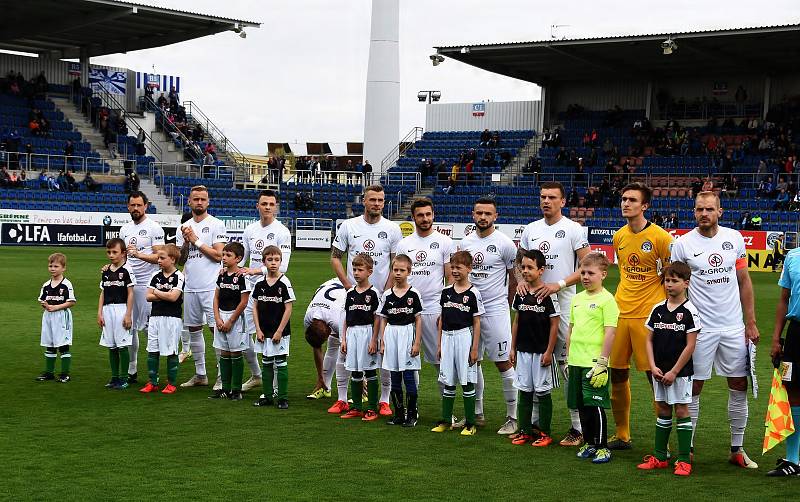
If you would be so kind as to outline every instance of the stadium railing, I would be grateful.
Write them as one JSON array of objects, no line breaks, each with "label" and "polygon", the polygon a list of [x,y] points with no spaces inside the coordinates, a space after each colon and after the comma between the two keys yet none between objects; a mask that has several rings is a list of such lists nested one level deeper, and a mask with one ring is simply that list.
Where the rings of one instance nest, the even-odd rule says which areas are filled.
[{"label": "stadium railing", "polygon": [[286,179],[282,182],[286,184],[299,184],[303,183],[322,184],[331,184],[354,185],[365,186],[365,177],[364,173],[353,171],[322,171],[318,173],[308,170],[296,170]]},{"label": "stadium railing", "polygon": [[234,163],[237,168],[241,168],[245,162],[245,156],[228,138],[220,128],[212,121],[208,117],[199,107],[194,101],[183,101],[182,106],[186,109],[187,119],[190,123],[193,121],[203,127],[204,132],[212,141],[217,147],[219,152],[227,154]]},{"label": "stadium railing", "polygon": [[418,126],[412,128],[400,141],[397,149],[392,148],[381,161],[380,166],[380,172],[387,172],[391,167],[396,165],[400,157],[404,156],[407,150],[412,149],[416,142],[422,139],[424,132],[423,128]]}]

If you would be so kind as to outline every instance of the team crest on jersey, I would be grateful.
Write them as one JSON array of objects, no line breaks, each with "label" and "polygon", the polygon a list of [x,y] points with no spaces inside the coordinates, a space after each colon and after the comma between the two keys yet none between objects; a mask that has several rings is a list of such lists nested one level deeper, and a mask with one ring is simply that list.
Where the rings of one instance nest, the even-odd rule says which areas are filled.
[{"label": "team crest on jersey", "polygon": [[550,245],[548,241],[542,241],[539,246],[539,250],[543,253],[548,253],[550,249]]},{"label": "team crest on jersey", "polygon": [[483,263],[484,259],[484,257],[482,253],[478,252],[474,255],[473,260],[473,264],[475,265],[479,265]]},{"label": "team crest on jersey", "polygon": [[277,289],[278,294],[281,295],[282,293],[282,287],[279,286]]},{"label": "team crest on jersey", "polygon": [[555,238],[559,238],[560,239],[565,238],[566,234],[564,230],[560,230],[555,234]]},{"label": "team crest on jersey", "polygon": [[267,236],[267,240],[273,240],[274,238],[274,233],[269,233]]},{"label": "team crest on jersey", "polygon": [[487,252],[489,253],[493,253],[497,252],[497,249],[495,245],[491,245],[487,246]]},{"label": "team crest on jersey", "polygon": [[364,241],[363,246],[364,250],[368,251],[372,251],[375,247],[375,243],[371,239],[367,239],[369,240]]},{"label": "team crest on jersey", "polygon": [[597,304],[592,303],[587,306],[591,309],[595,309],[597,308]]},{"label": "team crest on jersey", "polygon": [[419,262],[423,262],[427,259],[427,255],[426,252],[422,251],[419,251],[416,255],[416,260]]},{"label": "team crest on jersey", "polygon": [[371,298],[371,296],[369,295],[365,295],[365,302],[368,303],[370,302]]},{"label": "team crest on jersey", "polygon": [[408,298],[407,301],[407,303],[410,307],[413,303],[413,299],[412,298]]},{"label": "team crest on jersey", "polygon": [[653,248],[653,244],[649,241],[644,241],[641,246],[641,250],[646,253],[647,253],[651,252]]},{"label": "team crest on jersey", "polygon": [[718,267],[723,264],[723,259],[721,255],[717,253],[714,253],[709,256],[708,261],[709,265],[713,267]]},{"label": "team crest on jersey", "polygon": [[676,319],[678,322],[682,321],[683,317],[683,313],[680,312],[676,314]]},{"label": "team crest on jersey", "polygon": [[386,232],[382,231],[378,233],[378,238],[381,239],[387,239],[388,236]]},{"label": "team crest on jersey", "polygon": [[466,304],[467,304],[469,300],[469,296],[465,295],[464,297],[463,295],[463,303]]},{"label": "team crest on jersey", "polygon": [[209,233],[210,231],[210,227],[205,227],[202,229],[202,233]]},{"label": "team crest on jersey", "polygon": [[263,240],[259,239],[255,242],[255,250],[260,254],[263,249],[265,244]]},{"label": "team crest on jersey", "polygon": [[437,249],[439,248],[439,244],[438,242],[434,242],[430,244],[430,249]]},{"label": "team crest on jersey", "polygon": [[119,279],[122,279],[123,277],[123,272],[119,272]]},{"label": "team crest on jersey", "polygon": [[144,229],[143,229],[138,232],[138,235],[143,236],[145,236],[147,233],[148,232]]},{"label": "team crest on jersey", "polygon": [[637,254],[633,253],[628,257],[628,261],[629,265],[636,267],[640,262],[640,259]]},{"label": "team crest on jersey", "polygon": [[722,245],[722,249],[728,251],[733,249],[734,248],[732,243],[728,241],[724,241]]}]

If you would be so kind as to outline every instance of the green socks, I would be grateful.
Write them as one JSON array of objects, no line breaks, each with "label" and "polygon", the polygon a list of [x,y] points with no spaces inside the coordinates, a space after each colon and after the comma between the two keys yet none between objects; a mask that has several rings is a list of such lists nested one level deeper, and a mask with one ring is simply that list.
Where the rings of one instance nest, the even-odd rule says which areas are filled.
[{"label": "green socks", "polygon": [[[658,416],[656,423],[655,446],[655,456],[658,460],[665,461],[669,458],[667,453],[669,437],[672,427],[672,416]],[[691,443],[691,422],[689,417],[685,419],[678,419],[690,422],[689,423],[689,440]],[[679,440],[680,438],[680,427],[679,429]],[[688,456],[688,448],[687,450],[687,458]]]},{"label": "green socks", "polygon": [[363,381],[361,378],[351,377],[350,390],[353,402],[351,408],[355,410],[361,411],[363,407]]},{"label": "green socks", "polygon": [[130,361],[130,356],[129,347],[118,347],[119,361],[119,367],[120,379],[125,382],[129,381],[128,380],[128,369]]},{"label": "green socks", "polygon": [[262,391],[265,398],[269,399],[273,398],[274,365],[274,357],[264,357],[262,360],[262,369],[263,373],[262,378]]},{"label": "green socks", "polygon": [[366,373],[368,397],[368,410],[377,411],[380,387],[376,370],[372,370],[367,372]]},{"label": "green socks", "polygon": [[231,389],[235,391],[241,391],[242,387],[244,367],[244,362],[243,358],[241,354],[237,356],[231,356],[232,371],[231,372]]},{"label": "green socks", "polygon": [[692,434],[693,430],[691,421],[691,417],[677,418],[678,453],[678,460],[683,462],[690,463],[690,457]]},{"label": "green socks", "polygon": [[159,352],[148,352],[147,363],[149,380],[152,385],[157,386],[159,377]]},{"label": "green socks", "polygon": [[473,383],[469,383],[463,387],[463,395],[465,415],[465,426],[475,426],[476,415],[475,411],[476,395],[475,386]]},{"label": "green socks", "polygon": [[[527,392],[519,391],[518,396],[518,425],[520,433],[530,435],[531,429],[531,421],[533,406],[533,392]],[[552,404],[551,406],[551,412],[552,410]]]},{"label": "green socks", "polygon": [[65,375],[69,374],[71,365],[71,352],[61,352],[61,374]]},{"label": "green socks", "polygon": [[109,351],[109,360],[111,372],[112,379],[116,380],[119,376],[120,358],[120,353],[119,349],[115,348],[111,348]]},{"label": "green socks", "polygon": [[[278,400],[288,400],[288,364],[285,356],[277,356],[275,362],[278,384]],[[358,395],[360,396],[363,390],[359,390]],[[356,397],[354,394],[354,401]]]},{"label": "green socks", "polygon": [[57,352],[45,352],[45,360],[46,364],[45,369],[46,372],[52,374],[55,372],[55,368],[57,356]]},{"label": "green socks", "polygon": [[179,364],[179,359],[178,355],[168,355],[167,358],[167,362],[168,382],[174,386],[177,385],[177,379]]},{"label": "green socks", "polygon": [[552,398],[550,394],[547,394],[542,396],[538,396],[539,406],[539,426],[541,431],[549,436],[551,435],[551,427],[553,408]]},{"label": "green socks", "polygon": [[220,372],[222,386],[222,390],[227,393],[231,391],[232,369],[232,360],[230,356],[221,355],[219,360]]},{"label": "green socks", "polygon": [[454,406],[455,396],[455,386],[445,386],[443,390],[442,399],[442,417],[441,421],[444,423],[451,423],[452,419]]}]

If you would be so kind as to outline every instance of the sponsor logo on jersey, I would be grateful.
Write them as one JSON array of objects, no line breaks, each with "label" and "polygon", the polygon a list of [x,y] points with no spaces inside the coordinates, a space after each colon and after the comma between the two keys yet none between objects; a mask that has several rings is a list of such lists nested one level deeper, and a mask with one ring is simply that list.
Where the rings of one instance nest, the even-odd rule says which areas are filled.
[{"label": "sponsor logo on jersey", "polygon": [[593,303],[592,303],[587,306],[591,309],[596,309],[598,307],[597,304]]},{"label": "sponsor logo on jersey", "polygon": [[550,249],[550,245],[548,241],[542,241],[539,245],[539,250],[543,253],[548,253]]},{"label": "sponsor logo on jersey", "polygon": [[369,239],[363,242],[363,248],[368,251],[372,251],[375,247],[375,244],[373,240]]},{"label": "sponsor logo on jersey", "polygon": [[254,247],[257,252],[261,253],[265,245],[265,243],[262,239],[258,239],[255,243]]},{"label": "sponsor logo on jersey", "polygon": [[674,323],[668,323],[658,322],[653,325],[654,329],[668,330],[675,331],[684,331],[686,327],[686,324]]},{"label": "sponsor logo on jersey", "polygon": [[526,311],[534,312],[539,313],[544,313],[546,309],[544,306],[540,305],[533,305],[521,304],[517,310],[521,312]]},{"label": "sponsor logo on jersey", "polygon": [[136,237],[131,237],[130,242],[130,244],[136,245],[137,244],[137,240]]},{"label": "sponsor logo on jersey", "polygon": [[452,308],[458,310],[462,312],[470,312],[470,306],[466,304],[468,299],[467,297],[464,297],[464,304],[450,301],[444,302],[443,308],[447,309],[448,308]]},{"label": "sponsor logo on jersey", "polygon": [[484,261],[484,255],[480,252],[476,252],[473,258],[473,264],[475,265],[479,265],[483,263]]},{"label": "sponsor logo on jersey", "polygon": [[424,251],[419,251],[416,255],[416,261],[418,262],[422,262],[426,260],[427,258],[427,253]]},{"label": "sponsor logo on jersey", "polygon": [[364,298],[365,302],[369,303],[371,300],[371,296],[366,294]]},{"label": "sponsor logo on jersey", "polygon": [[118,275],[121,280],[123,277],[123,272],[118,272],[120,273]]},{"label": "sponsor logo on jersey", "polygon": [[387,239],[388,236],[386,232],[382,231],[378,233],[378,238],[381,239]]},{"label": "sponsor logo on jersey", "polygon": [[637,254],[633,253],[628,257],[628,262],[631,266],[635,267],[639,265],[640,261],[640,259]]},{"label": "sponsor logo on jersey", "polygon": [[560,239],[565,238],[566,234],[564,230],[558,230],[560,231],[556,232],[555,237],[556,238]]},{"label": "sponsor logo on jersey", "polygon": [[723,250],[733,250],[733,248],[734,248],[732,243],[728,241],[724,241],[726,242],[723,242],[722,247]]},{"label": "sponsor logo on jersey", "polygon": [[437,249],[439,248],[439,244],[438,242],[434,242],[430,244],[430,249]]},{"label": "sponsor logo on jersey", "polygon": [[463,302],[464,304],[468,303],[469,299],[469,296],[465,295],[464,297],[463,295]]},{"label": "sponsor logo on jersey", "polygon": [[711,267],[718,267],[723,264],[723,259],[721,255],[717,253],[712,253],[708,258],[708,262]]},{"label": "sponsor logo on jersey", "polygon": [[644,241],[641,246],[641,250],[646,253],[647,253],[651,252],[653,248],[653,244],[649,241]]}]

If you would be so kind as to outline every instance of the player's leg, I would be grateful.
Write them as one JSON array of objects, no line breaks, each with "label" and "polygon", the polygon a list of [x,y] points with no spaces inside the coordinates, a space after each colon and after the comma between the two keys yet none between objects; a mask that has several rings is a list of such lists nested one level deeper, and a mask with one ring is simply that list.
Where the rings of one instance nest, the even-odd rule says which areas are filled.
[{"label": "player's leg", "polygon": [[45,371],[36,379],[39,381],[51,380],[55,379],[54,373],[57,360],[57,347],[45,347]]},{"label": "player's leg", "polygon": [[281,350],[282,354],[275,356],[275,370],[277,382],[277,391],[278,409],[288,409],[288,384],[289,380],[288,363],[288,350]]},{"label": "player's leg", "polygon": [[163,320],[163,328],[159,334],[159,354],[166,357],[167,369],[167,384],[161,392],[165,394],[171,394],[176,391],[179,363],[179,359],[178,355],[179,351],[180,336],[182,328],[182,323],[181,319],[173,317],[168,317]]},{"label": "player's leg", "polygon": [[70,345],[63,345],[59,347],[58,346],[58,350],[61,361],[61,371],[58,378],[58,381],[64,383],[71,381],[70,372],[72,357],[70,350]]},{"label": "player's leg", "polygon": [[438,381],[438,377],[440,366],[440,362],[437,357],[438,339],[438,329],[437,322],[440,314],[421,314],[422,328],[422,349],[424,359],[432,365],[436,369],[437,381],[439,385],[440,394],[444,391],[444,384]]},{"label": "player's leg", "polygon": [[104,321],[104,325],[101,329],[101,334],[99,344],[101,347],[105,347],[108,351],[111,376],[109,382],[105,384],[105,388],[114,388],[117,384],[119,380],[119,350],[117,346],[114,342],[114,334],[112,328],[115,318],[115,313],[110,306],[107,305],[102,307],[102,312]]},{"label": "player's leg", "polygon": [[481,338],[484,342],[484,346],[486,350],[486,358],[494,363],[500,374],[501,381],[506,408],[506,422],[498,429],[498,434],[506,435],[513,434],[517,429],[517,389],[513,386],[516,375],[515,369],[508,359],[511,342],[511,325],[509,313],[481,317]]},{"label": "player's leg", "polygon": [[[331,381],[335,376],[337,380],[337,391],[340,371],[337,366],[339,358],[340,348],[340,342],[338,338],[333,336],[329,336],[327,342],[327,347],[322,364],[321,384],[323,388],[330,392],[331,388]],[[346,393],[338,397],[337,400],[341,397],[343,397],[345,402],[347,402]]]},{"label": "player's leg", "polygon": [[153,317],[148,320],[147,335],[147,342],[146,346],[147,358],[148,380],[144,387],[140,388],[140,392],[146,393],[158,391],[159,339],[158,333],[161,327],[163,318],[159,317]]},{"label": "player's leg", "polygon": [[553,388],[558,385],[558,372],[557,365],[553,363],[547,366],[542,366],[542,354],[533,354],[531,370],[533,376],[532,380],[534,395],[538,399],[540,411],[539,423],[540,437],[534,441],[533,445],[539,447],[549,446],[552,442],[552,432],[551,428],[553,412],[553,405],[551,393]]},{"label": "player's leg", "polygon": [[242,385],[242,391],[247,391],[261,386],[262,371],[258,356],[254,339],[256,330],[253,318],[253,300],[251,296],[241,317],[247,338],[247,344],[243,351],[244,358],[247,363],[251,373],[251,377]]},{"label": "player's leg", "polygon": [[697,337],[695,350],[692,356],[694,375],[692,381],[692,400],[688,407],[692,425],[692,450],[694,446],[694,439],[697,433],[700,411],[700,397],[703,387],[705,381],[710,379],[715,356],[720,339],[720,333],[711,331],[701,330]]},{"label": "player's leg", "polygon": [[224,394],[229,395],[232,390],[232,368],[233,364],[231,354],[230,352],[223,350],[220,353],[220,358],[219,363],[220,367],[222,391]]},{"label": "player's leg", "polygon": [[631,449],[630,418],[631,395],[629,374],[630,370],[630,361],[633,351],[631,338],[633,326],[638,319],[619,318],[617,329],[609,359],[611,388],[611,398],[612,410],[616,426],[616,433],[610,445],[612,449]]},{"label": "player's leg", "polygon": [[243,385],[244,364],[244,360],[242,351],[234,351],[230,353],[231,365],[231,380],[230,384],[233,397],[241,396]]},{"label": "player's leg", "polygon": [[[676,429],[678,440],[678,461],[691,465],[691,440],[692,434],[691,417],[689,417],[688,403],[675,403]],[[684,377],[686,381],[685,386],[689,389],[691,384],[688,377]]]},{"label": "player's leg", "polygon": [[365,371],[365,376],[367,383],[368,402],[367,407],[367,413],[365,418],[369,420],[373,420],[373,416],[377,417],[379,390],[380,385],[378,380],[377,369],[370,369]]},{"label": "player's leg", "polygon": [[418,395],[416,379],[417,377],[417,370],[406,370],[402,372],[403,374],[403,379],[405,386],[407,400],[406,413],[406,419],[402,426],[406,427],[412,427],[416,426],[418,419]]},{"label": "player's leg", "polygon": [[[262,393],[258,400],[254,401],[254,406],[270,406],[274,404],[273,393],[273,384],[272,386],[275,368],[275,357],[269,356],[265,352],[262,356]],[[267,340],[266,343],[272,343]]]},{"label": "player's leg", "polygon": [[518,392],[518,433],[511,436],[513,444],[522,445],[530,443],[534,439],[531,433],[532,424],[531,416],[533,411],[533,402],[534,390],[532,368],[532,364],[533,354],[526,352],[518,352],[517,357],[516,374],[514,384]]},{"label": "player's leg", "polygon": [[183,387],[190,387],[198,385],[208,385],[208,379],[206,370],[205,355],[205,341],[203,333],[203,325],[205,324],[203,300],[201,292],[187,292],[184,296],[184,324],[187,328],[189,332],[191,350],[195,366],[195,374],[186,382],[180,385]]},{"label": "player's leg", "polygon": [[392,405],[394,408],[394,417],[387,422],[390,425],[401,425],[405,420],[405,411],[404,406],[405,404],[402,387],[403,375],[401,371],[391,371],[392,370],[386,372],[390,374],[391,386],[391,394],[390,394]]},{"label": "player's leg", "polygon": [[350,390],[352,398],[352,403],[348,412],[355,412],[350,416],[342,415],[342,418],[351,418],[362,415],[363,382],[364,374],[362,371],[351,371]]},{"label": "player's leg", "polygon": [[189,330],[185,327],[183,327],[181,333],[181,351],[179,355],[179,362],[182,363],[186,361],[192,355],[190,346],[191,340]]},{"label": "player's leg", "polygon": [[787,389],[791,413],[795,426],[795,430],[786,440],[786,450],[787,448],[786,460],[800,466],[800,375],[795,373],[792,377],[792,381],[784,383]]},{"label": "player's leg", "polygon": [[458,356],[456,348],[455,334],[447,332],[443,332],[441,340],[441,357],[439,361],[438,382],[441,389],[442,402],[441,407],[442,413],[441,418],[433,428],[431,432],[444,432],[451,429],[456,390],[456,377],[458,373],[456,359]]}]

